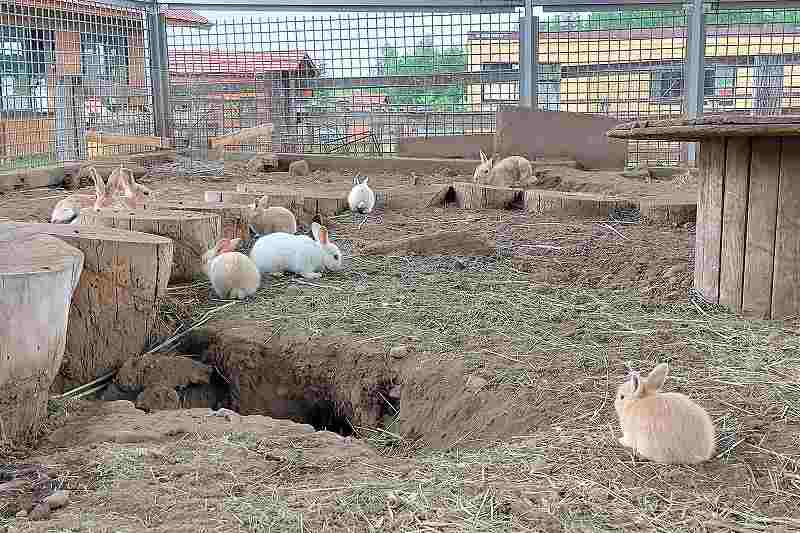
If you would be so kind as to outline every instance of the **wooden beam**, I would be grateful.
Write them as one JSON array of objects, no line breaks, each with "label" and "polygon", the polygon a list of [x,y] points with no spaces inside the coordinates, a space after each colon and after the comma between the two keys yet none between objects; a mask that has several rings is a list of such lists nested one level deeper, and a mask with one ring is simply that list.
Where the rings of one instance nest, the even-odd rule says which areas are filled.
[{"label": "wooden beam", "polygon": [[87,130],[87,141],[91,142],[95,142],[102,145],[128,145],[147,146],[159,148],[170,148],[170,140],[161,137],[145,135],[124,135],[98,132],[93,130]]},{"label": "wooden beam", "polygon": [[273,123],[266,123],[258,126],[244,129],[236,133],[226,135],[218,137],[213,137],[208,140],[210,149],[220,148],[226,146],[246,144],[246,141],[252,140],[258,137],[269,137],[271,141],[274,128]]}]

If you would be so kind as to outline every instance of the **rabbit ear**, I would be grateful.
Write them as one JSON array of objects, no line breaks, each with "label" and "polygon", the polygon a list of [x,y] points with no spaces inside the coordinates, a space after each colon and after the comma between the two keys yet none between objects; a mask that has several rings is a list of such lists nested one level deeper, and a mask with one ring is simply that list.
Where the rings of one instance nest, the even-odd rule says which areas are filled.
[{"label": "rabbit ear", "polygon": [[480,151],[480,155],[482,163],[483,163],[487,162],[487,158],[485,154],[481,149]]},{"label": "rabbit ear", "polygon": [[633,392],[633,396],[640,396],[643,388],[643,384],[639,373],[635,371],[631,371],[629,374],[629,378],[632,384]]},{"label": "rabbit ear", "polygon": [[106,195],[106,185],[103,179],[99,175],[94,167],[90,167],[89,172],[93,180],[96,190],[96,194],[98,197]]},{"label": "rabbit ear", "polygon": [[320,231],[322,227],[319,223],[315,222],[313,222],[311,227],[313,236],[314,236],[315,240],[319,241],[320,239]]},{"label": "rabbit ear", "polygon": [[367,185],[369,177],[365,177],[362,183],[363,185]]},{"label": "rabbit ear", "polygon": [[657,391],[662,387],[668,374],[668,363],[661,363],[654,368],[647,377],[647,386],[650,391]]},{"label": "rabbit ear", "polygon": [[328,237],[328,233],[327,228],[323,227],[325,226],[320,226],[318,240],[321,245],[327,245],[329,242]]}]

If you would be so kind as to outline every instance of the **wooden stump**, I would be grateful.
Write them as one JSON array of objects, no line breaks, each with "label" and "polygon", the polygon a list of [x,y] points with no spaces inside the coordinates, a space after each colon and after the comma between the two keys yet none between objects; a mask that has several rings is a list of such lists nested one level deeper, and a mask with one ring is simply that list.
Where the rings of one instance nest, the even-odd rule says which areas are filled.
[{"label": "wooden stump", "polygon": [[524,192],[522,189],[505,188],[462,182],[455,182],[452,186],[455,192],[456,203],[457,207],[467,209],[506,209],[510,208],[511,204],[521,199]]},{"label": "wooden stump", "polygon": [[639,206],[640,214],[643,219],[657,223],[679,226],[689,223],[694,223],[697,219],[697,203],[695,199],[645,199],[640,201]]},{"label": "wooden stump", "polygon": [[47,413],[49,390],[61,365],[64,352],[71,301],[83,268],[84,253],[56,238],[46,235],[21,235],[24,231],[0,225],[0,348],[0,421],[3,430],[1,436],[13,441],[26,439],[34,433]]},{"label": "wooden stump", "polygon": [[607,217],[612,209],[621,209],[638,208],[638,203],[630,199],[619,197],[611,197],[587,193],[579,193],[532,189],[525,191],[524,196],[525,209],[529,212],[539,214],[549,212],[558,212],[564,214],[592,217]]},{"label": "wooden stump", "polygon": [[212,213],[171,210],[149,210],[145,209],[132,211],[126,210],[104,209],[98,213],[90,210],[82,212],[80,219],[80,224],[96,225],[146,233],[168,237],[174,241],[174,251],[170,283],[187,282],[203,275],[201,256],[222,237],[222,221],[220,216]]},{"label": "wooden stump", "polygon": [[49,224],[9,223],[0,225],[0,234],[11,229],[35,231],[57,237],[83,252],[85,257],[82,274],[73,298],[66,342],[66,352],[59,376],[60,388],[76,386],[92,380],[110,369],[118,368],[128,358],[143,353],[151,343],[161,298],[166,290],[172,261],[173,245],[170,239],[153,235],[96,226]]},{"label": "wooden stump", "polygon": [[232,203],[186,202],[178,201],[176,202],[159,202],[147,203],[143,205],[143,209],[147,209],[166,211],[172,210],[216,214],[221,217],[222,230],[222,236],[230,238],[240,238],[245,239],[249,238],[249,233],[247,219],[247,205]]},{"label": "wooden stump", "polygon": [[233,191],[212,191],[210,190],[205,192],[205,201],[208,203],[215,204],[220,203],[231,204],[248,205],[253,203],[257,203],[259,199],[263,196],[263,193],[244,193]]},{"label": "wooden stump", "polygon": [[707,300],[754,317],[779,319],[800,314],[800,225],[800,178],[800,137],[737,137],[709,139],[702,142],[698,164],[702,181],[699,193],[695,274],[695,286]]}]

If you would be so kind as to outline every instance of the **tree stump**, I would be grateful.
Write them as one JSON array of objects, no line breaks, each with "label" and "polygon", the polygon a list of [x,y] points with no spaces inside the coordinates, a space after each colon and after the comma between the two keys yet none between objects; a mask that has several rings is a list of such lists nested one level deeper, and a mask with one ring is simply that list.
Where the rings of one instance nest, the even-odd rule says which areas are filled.
[{"label": "tree stump", "polygon": [[166,291],[172,262],[173,242],[166,237],[97,226],[18,223],[0,224],[0,235],[9,230],[35,231],[57,237],[83,252],[85,257],[80,280],[72,298],[72,307],[66,339],[66,350],[59,378],[61,390],[91,381],[109,370],[117,368],[130,357],[141,354],[151,344],[161,298]]},{"label": "tree stump", "polygon": [[247,205],[258,202],[258,201],[263,195],[263,193],[244,193],[233,191],[212,191],[210,190],[205,192],[205,200],[207,203],[214,204],[220,203],[233,204]]},{"label": "tree stump", "polygon": [[524,206],[528,212],[538,214],[550,212],[558,212],[562,214],[577,215],[591,217],[607,217],[612,209],[637,208],[638,204],[631,199],[620,197],[612,197],[588,193],[582,193],[532,189],[524,191]]},{"label": "tree stump", "polygon": [[64,353],[71,300],[83,268],[84,253],[56,238],[46,235],[21,235],[27,232],[0,225],[0,421],[3,437],[16,441],[26,439],[33,434],[46,414],[49,390],[61,365]]},{"label": "tree stump", "polygon": [[172,210],[216,214],[221,217],[222,229],[222,237],[249,239],[249,233],[247,219],[247,205],[235,203],[183,202],[178,201],[176,202],[161,202],[145,203],[142,207],[147,210],[148,209],[167,211]]},{"label": "tree stump", "polygon": [[203,275],[201,256],[222,237],[222,220],[220,216],[212,213],[171,210],[126,210],[104,209],[99,212],[88,210],[81,214],[80,223],[135,231],[168,237],[173,240],[174,246],[170,283],[183,283]]},{"label": "tree stump", "polygon": [[462,182],[455,182],[452,186],[455,192],[456,203],[457,207],[467,209],[508,209],[515,202],[521,199],[524,192],[522,189],[505,188]]}]

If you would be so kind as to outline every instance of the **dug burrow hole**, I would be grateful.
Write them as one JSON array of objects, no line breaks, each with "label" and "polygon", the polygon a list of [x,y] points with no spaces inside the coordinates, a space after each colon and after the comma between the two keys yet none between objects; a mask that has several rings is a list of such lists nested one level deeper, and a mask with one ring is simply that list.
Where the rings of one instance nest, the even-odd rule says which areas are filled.
[{"label": "dug burrow hole", "polygon": [[[399,411],[400,405],[396,374],[391,368],[381,345],[354,344],[349,337],[323,337],[295,336],[278,334],[260,324],[237,321],[219,321],[188,336],[177,351],[181,356],[163,354],[159,365],[163,370],[166,357],[181,357],[191,360],[191,364],[184,363],[185,373],[200,374],[200,378],[191,379],[185,375],[174,382],[163,383],[164,372],[152,372],[153,377],[142,379],[142,372],[125,372],[128,363],[118,374],[114,392],[127,391],[128,397],[117,395],[102,399],[129,399],[136,402],[138,407],[148,410],[185,407],[229,408],[243,415],[262,415],[278,419],[288,419],[345,436],[358,435],[358,428],[385,427]],[[198,372],[198,368],[208,369],[208,380],[205,372]],[[129,374],[136,374],[138,379],[131,379]]]}]

